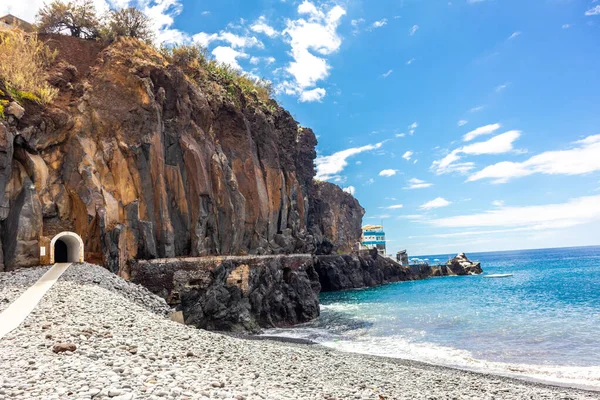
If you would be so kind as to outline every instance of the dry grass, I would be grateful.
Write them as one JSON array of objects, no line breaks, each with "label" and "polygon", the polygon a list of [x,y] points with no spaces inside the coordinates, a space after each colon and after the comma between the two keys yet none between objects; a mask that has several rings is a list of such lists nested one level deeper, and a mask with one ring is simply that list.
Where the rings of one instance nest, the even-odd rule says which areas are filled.
[{"label": "dry grass", "polygon": [[275,107],[272,101],[272,87],[270,82],[262,79],[257,79],[237,70],[226,64],[219,63],[215,60],[210,58],[205,48],[198,45],[178,45],[170,47],[164,47],[160,49],[161,54],[171,63],[180,67],[188,77],[196,81],[211,81],[216,83],[225,90],[228,96],[235,98],[235,94],[239,91],[247,100],[255,102],[263,106],[273,112]]},{"label": "dry grass", "polygon": [[56,56],[46,45],[39,41],[36,34],[28,34],[19,30],[0,32],[0,79],[4,84],[9,95],[19,102],[26,100],[31,100],[46,104],[51,102],[58,93],[58,89],[51,87],[46,80],[47,76],[46,69]]}]

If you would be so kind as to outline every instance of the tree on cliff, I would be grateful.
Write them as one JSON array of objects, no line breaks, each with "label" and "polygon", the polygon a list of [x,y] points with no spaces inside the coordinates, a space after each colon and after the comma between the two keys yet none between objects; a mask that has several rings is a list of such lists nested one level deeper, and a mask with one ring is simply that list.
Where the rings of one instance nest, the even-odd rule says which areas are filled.
[{"label": "tree on cliff", "polygon": [[61,33],[67,31],[74,37],[89,39],[93,39],[99,37],[100,26],[100,22],[97,16],[93,0],[77,0],[73,2],[65,2],[58,0],[54,0],[39,10],[37,18],[38,20],[38,30],[43,33]]},{"label": "tree on cliff", "polygon": [[106,28],[106,37],[112,40],[122,36],[135,38],[147,42],[147,43],[152,42],[153,36],[150,19],[140,10],[134,7],[131,7],[118,10],[112,10]]}]

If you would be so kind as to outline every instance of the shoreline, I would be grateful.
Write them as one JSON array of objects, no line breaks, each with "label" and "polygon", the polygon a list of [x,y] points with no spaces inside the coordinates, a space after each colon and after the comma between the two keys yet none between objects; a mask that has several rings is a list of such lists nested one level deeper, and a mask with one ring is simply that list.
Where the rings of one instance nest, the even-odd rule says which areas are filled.
[{"label": "shoreline", "polygon": [[[177,399],[273,400],[420,399],[548,399],[567,398],[577,400],[600,399],[600,392],[530,382],[489,374],[485,374],[408,360],[345,352],[302,341],[210,332],[177,323],[166,317],[167,303],[142,287],[129,283],[101,268],[77,265],[65,272],[21,326],[0,340],[0,400],[26,397],[35,399],[66,398],[70,392],[75,399],[121,400],[166,398]],[[3,304],[14,301],[39,273],[0,275],[0,298]],[[57,343],[73,343],[77,350],[58,354],[52,350]]]},{"label": "shoreline", "polygon": [[[398,357],[389,357],[356,352],[350,352],[325,346],[314,341],[307,339],[295,338],[282,336],[262,335],[246,335],[242,334],[238,335],[233,334],[233,337],[249,340],[272,341],[291,345],[304,346],[308,346],[312,349],[323,351],[354,355],[355,356],[395,363],[410,367],[426,368],[448,370],[464,373],[473,374],[488,378],[501,379],[512,382],[529,384],[533,386],[578,390],[600,395],[600,386],[590,386],[582,384],[574,384],[533,377],[527,375],[513,374],[508,373],[504,374],[495,372],[486,372],[480,369],[446,365]],[[227,332],[218,332],[222,334],[229,335]]]}]

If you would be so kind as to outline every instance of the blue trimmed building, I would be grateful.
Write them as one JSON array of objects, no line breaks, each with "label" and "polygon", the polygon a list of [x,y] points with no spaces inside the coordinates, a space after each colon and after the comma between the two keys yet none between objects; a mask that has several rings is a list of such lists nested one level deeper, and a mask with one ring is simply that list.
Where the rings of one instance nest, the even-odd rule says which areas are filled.
[{"label": "blue trimmed building", "polygon": [[382,256],[386,256],[386,244],[385,233],[382,225],[367,225],[362,227],[362,236],[361,243],[363,248],[368,249],[377,249],[378,253]]}]

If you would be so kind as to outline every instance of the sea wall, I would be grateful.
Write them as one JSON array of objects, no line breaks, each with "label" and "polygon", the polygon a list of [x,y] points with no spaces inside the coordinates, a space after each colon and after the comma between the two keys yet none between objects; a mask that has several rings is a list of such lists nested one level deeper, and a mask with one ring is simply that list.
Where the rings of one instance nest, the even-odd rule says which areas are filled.
[{"label": "sea wall", "polygon": [[262,328],[289,326],[308,321],[319,315],[318,295],[320,286],[311,255],[291,255],[287,256],[234,256],[149,260],[133,262],[130,268],[131,281],[143,285],[156,294],[166,299],[169,304],[182,312],[186,324],[209,330],[248,332],[257,332]]}]

